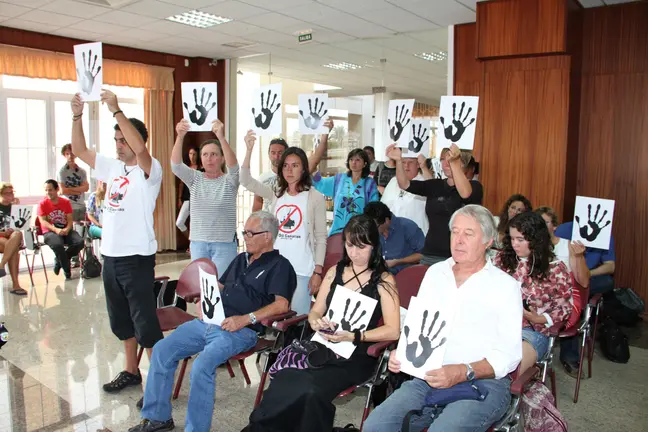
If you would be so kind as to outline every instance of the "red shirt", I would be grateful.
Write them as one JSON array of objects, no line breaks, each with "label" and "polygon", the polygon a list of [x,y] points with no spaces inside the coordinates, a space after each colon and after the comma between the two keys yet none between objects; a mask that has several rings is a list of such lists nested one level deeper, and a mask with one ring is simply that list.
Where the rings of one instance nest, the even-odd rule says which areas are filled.
[{"label": "red shirt", "polygon": [[[67,215],[73,213],[70,201],[66,198],[59,196],[58,201],[55,205],[49,198],[45,198],[39,203],[37,211],[37,216],[42,216],[51,224],[59,228],[64,228],[67,224]],[[43,233],[50,231],[43,226],[42,229]]]}]

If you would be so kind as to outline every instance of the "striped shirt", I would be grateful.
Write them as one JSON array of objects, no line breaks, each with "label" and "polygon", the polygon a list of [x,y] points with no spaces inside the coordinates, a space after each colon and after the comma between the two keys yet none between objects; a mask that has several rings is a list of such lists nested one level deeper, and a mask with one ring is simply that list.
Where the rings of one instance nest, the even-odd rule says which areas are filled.
[{"label": "striped shirt", "polygon": [[228,173],[217,178],[211,179],[206,178],[204,173],[192,169],[183,163],[179,164],[171,164],[172,172],[186,184],[190,192],[190,240],[208,242],[234,242],[236,227],[236,205],[239,182],[239,165],[228,169]]}]

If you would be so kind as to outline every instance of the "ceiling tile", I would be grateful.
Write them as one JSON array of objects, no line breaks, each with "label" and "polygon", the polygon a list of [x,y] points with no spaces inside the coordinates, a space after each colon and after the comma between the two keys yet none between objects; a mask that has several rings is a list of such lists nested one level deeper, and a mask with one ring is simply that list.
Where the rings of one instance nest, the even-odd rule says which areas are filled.
[{"label": "ceiling tile", "polygon": [[41,7],[40,10],[60,13],[66,15],[82,18],[92,18],[101,14],[106,13],[111,11],[111,9],[70,0],[57,0]]},{"label": "ceiling tile", "polygon": [[445,26],[468,22],[474,22],[476,18],[475,12],[467,7],[453,0],[442,0],[443,4],[436,7],[429,7],[429,2],[426,0],[388,0],[393,4],[423,18],[427,19],[440,26]]},{"label": "ceiling tile", "polygon": [[259,43],[263,43],[274,44],[278,42],[284,43],[293,43],[295,47],[297,44],[297,38],[292,36],[266,29],[261,29],[263,30],[257,32],[248,34],[243,37],[247,40],[254,41]]},{"label": "ceiling tile", "polygon": [[235,36],[245,36],[248,34],[258,32],[264,30],[260,27],[256,26],[246,23],[242,21],[233,21],[227,23],[221,24],[217,26],[212,27],[208,30]]},{"label": "ceiling tile", "polygon": [[121,11],[112,11],[94,18],[95,20],[112,24],[115,24],[128,27],[139,27],[148,23],[156,21],[154,18],[146,17],[139,15]]},{"label": "ceiling tile", "polygon": [[40,10],[33,10],[24,14],[20,15],[21,19],[33,22],[36,22],[44,24],[54,25],[58,28],[62,27],[66,27],[81,21],[81,19],[76,17],[72,17],[51,12]]},{"label": "ceiling tile", "polygon": [[336,30],[359,38],[364,38],[383,37],[391,35],[395,32],[394,31],[370,22],[363,20],[352,15],[340,13],[334,19],[328,20],[324,23],[320,22],[317,23],[330,29]]},{"label": "ceiling tile", "polygon": [[324,21],[341,13],[337,10],[319,3],[312,3],[314,4],[309,4],[292,8],[282,11],[283,14],[299,19],[303,21],[311,22]]},{"label": "ceiling tile", "polygon": [[167,35],[146,30],[134,28],[135,29],[130,29],[123,35],[129,38],[133,38],[137,40],[147,42],[156,40],[167,37]]},{"label": "ceiling tile", "polygon": [[270,1],[266,0],[239,0],[245,3],[255,6],[268,8],[274,11],[281,11],[286,9],[304,5],[307,4],[311,4],[315,2],[315,0],[274,0]]},{"label": "ceiling tile", "polygon": [[434,48],[441,50],[447,51],[448,47],[448,27],[441,27],[440,29],[428,31],[408,33],[407,35],[408,37],[424,43],[428,48],[428,50],[434,50]]},{"label": "ceiling tile", "polygon": [[372,9],[362,13],[362,19],[369,21],[398,32],[421,31],[439,27],[429,21],[419,17],[409,12],[394,6],[389,6],[388,8],[382,9]]},{"label": "ceiling tile", "polygon": [[177,23],[166,20],[159,20],[138,27],[144,30],[148,30],[159,33],[169,35],[174,35],[183,33],[187,29],[187,25]]},{"label": "ceiling tile", "polygon": [[3,26],[22,29],[32,31],[43,33],[44,32],[51,32],[61,27],[59,26],[48,24],[38,23],[24,20],[19,18],[13,18],[3,22],[2,23]]},{"label": "ceiling tile", "polygon": [[132,4],[121,8],[120,10],[133,13],[156,18],[163,19],[186,12],[191,10],[191,8],[170,4],[152,0],[142,0]]},{"label": "ceiling tile", "polygon": [[101,41],[102,35],[98,33],[89,32],[70,28],[62,28],[52,32],[52,34],[87,41]]},{"label": "ceiling tile", "polygon": [[366,12],[377,9],[389,8],[391,4],[384,0],[326,0],[324,3],[328,6],[332,7],[344,12],[357,15],[363,17]]},{"label": "ceiling tile", "polygon": [[0,3],[0,15],[10,17],[16,17],[25,13],[32,9],[12,4]]},{"label": "ceiling tile", "polygon": [[268,14],[259,15],[252,17],[243,20],[244,22],[268,29],[272,29],[284,33],[291,34],[296,31],[311,29],[312,24],[284,15],[276,13],[266,13]]},{"label": "ceiling tile", "polygon": [[241,20],[250,17],[263,14],[268,12],[268,10],[253,6],[237,1],[224,1],[226,2],[219,3],[214,6],[203,8],[200,10],[210,13],[235,20]]},{"label": "ceiling tile", "polygon": [[50,2],[52,0],[2,0],[3,3],[7,3],[15,5],[20,5],[29,8],[38,8]]},{"label": "ceiling tile", "polygon": [[199,9],[205,7],[212,6],[220,2],[227,1],[225,0],[159,0],[163,3],[179,6],[192,9]]},{"label": "ceiling tile", "polygon": [[335,43],[354,40],[356,37],[337,31],[326,29],[316,30],[318,29],[313,29],[313,40],[317,42],[324,43]]},{"label": "ceiling tile", "polygon": [[127,32],[129,28],[114,24],[105,23],[91,20],[85,20],[70,26],[70,28],[78,30],[96,33],[105,34],[103,35],[118,33],[122,33]]}]

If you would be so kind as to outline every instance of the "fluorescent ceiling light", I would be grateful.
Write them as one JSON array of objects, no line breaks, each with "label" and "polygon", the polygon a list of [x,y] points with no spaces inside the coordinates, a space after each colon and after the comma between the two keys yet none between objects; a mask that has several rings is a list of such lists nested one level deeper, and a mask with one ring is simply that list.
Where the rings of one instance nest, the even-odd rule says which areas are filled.
[{"label": "fluorescent ceiling light", "polygon": [[314,83],[314,91],[321,91],[334,90],[338,90],[343,89],[340,87],[327,85]]},{"label": "fluorescent ceiling light", "polygon": [[446,60],[448,56],[448,53],[444,51],[440,51],[436,52],[428,53],[426,52],[414,54],[414,56],[431,62],[440,61]]},{"label": "fluorescent ceiling light", "polygon": [[337,63],[330,63],[322,66],[324,67],[333,69],[338,70],[352,70],[359,69],[362,67],[360,66],[355,64],[344,62],[341,62]]},{"label": "fluorescent ceiling light", "polygon": [[232,21],[232,19],[218,16],[196,10],[192,10],[184,13],[166,18],[167,20],[199,28],[206,28]]}]

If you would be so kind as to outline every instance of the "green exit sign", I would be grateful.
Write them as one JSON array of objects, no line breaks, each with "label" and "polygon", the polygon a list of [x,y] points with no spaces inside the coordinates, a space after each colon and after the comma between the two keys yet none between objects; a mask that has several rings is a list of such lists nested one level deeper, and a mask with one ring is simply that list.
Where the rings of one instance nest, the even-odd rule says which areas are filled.
[{"label": "green exit sign", "polygon": [[304,34],[300,34],[298,37],[298,42],[301,43],[306,43],[312,41],[312,33],[308,33]]}]

